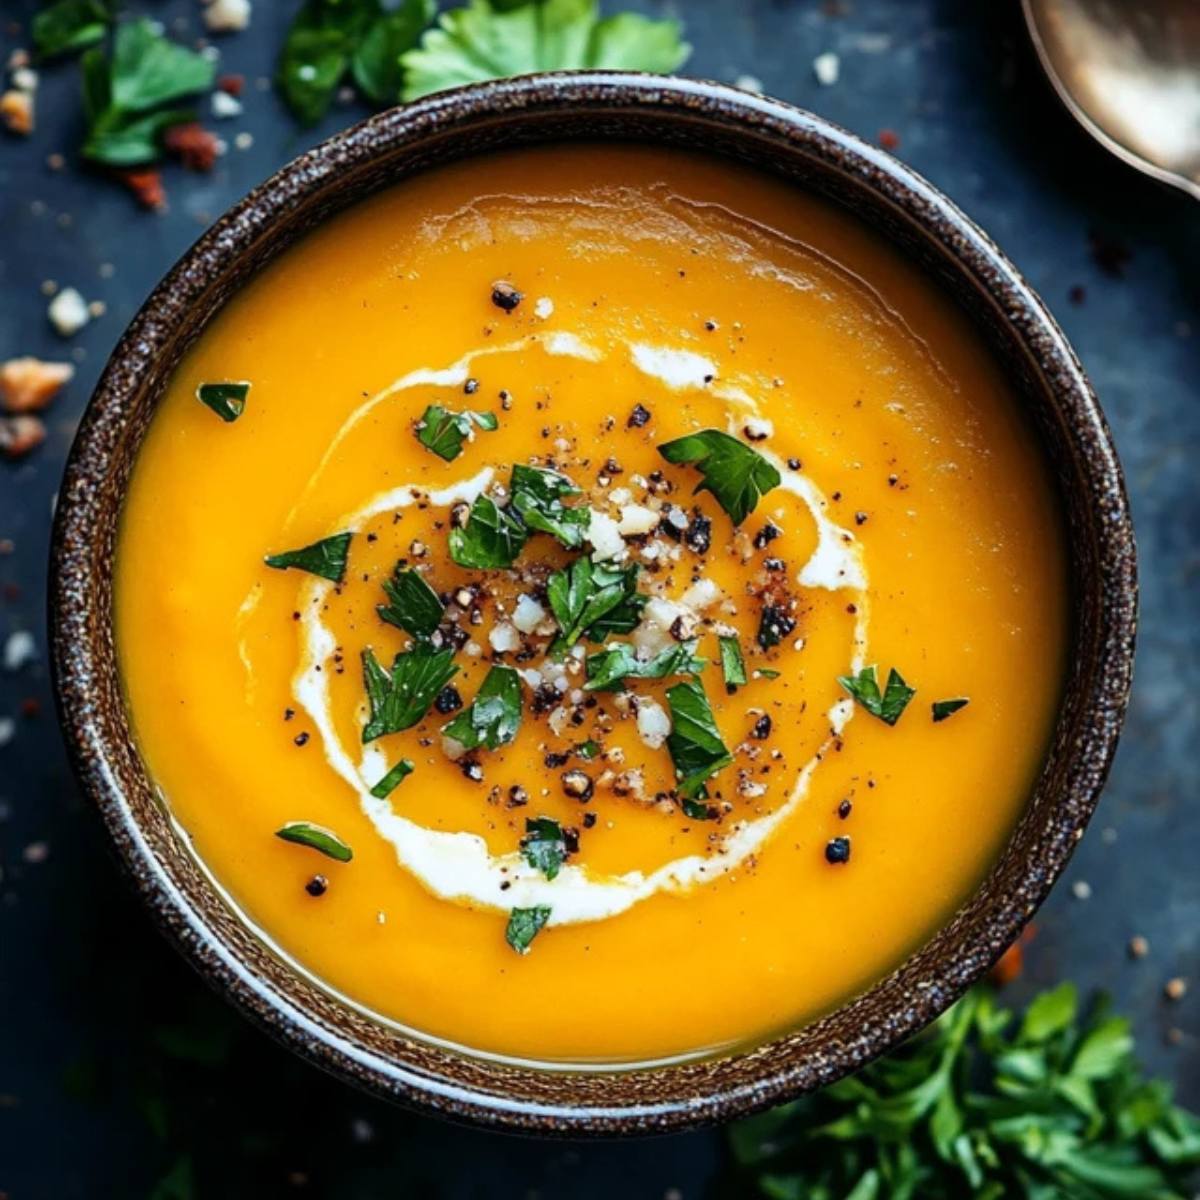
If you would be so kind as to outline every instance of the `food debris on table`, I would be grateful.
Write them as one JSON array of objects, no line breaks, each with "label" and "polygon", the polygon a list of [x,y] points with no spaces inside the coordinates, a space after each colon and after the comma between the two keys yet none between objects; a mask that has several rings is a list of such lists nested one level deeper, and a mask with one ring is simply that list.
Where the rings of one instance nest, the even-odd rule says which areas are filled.
[{"label": "food debris on table", "polygon": [[31,356],[10,359],[0,365],[0,406],[8,413],[26,413],[40,411],[50,403],[74,374],[74,365],[64,362],[47,362]]},{"label": "food debris on table", "polygon": [[6,671],[13,672],[19,670],[37,658],[37,645],[31,632],[24,630],[17,630],[10,634],[5,643],[3,653],[3,664]]},{"label": "food debris on table", "polygon": [[830,50],[815,57],[812,64],[817,82],[823,86],[833,86],[838,82],[840,71],[840,59],[838,55]]},{"label": "food debris on table", "polygon": [[211,31],[220,33],[241,31],[249,26],[252,10],[251,0],[207,0],[204,6],[202,17],[206,28]]},{"label": "food debris on table", "polygon": [[56,294],[47,309],[48,318],[55,329],[62,337],[69,338],[86,326],[91,318],[87,304],[78,290],[72,287],[65,287]]}]

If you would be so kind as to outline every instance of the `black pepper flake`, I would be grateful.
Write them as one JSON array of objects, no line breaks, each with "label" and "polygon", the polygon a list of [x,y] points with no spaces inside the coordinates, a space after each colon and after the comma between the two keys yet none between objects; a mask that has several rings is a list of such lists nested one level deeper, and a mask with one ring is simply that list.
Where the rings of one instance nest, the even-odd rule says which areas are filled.
[{"label": "black pepper flake", "polygon": [[850,815],[852,811],[852,803],[848,798],[844,798],[839,804],[837,812],[838,817],[843,820],[847,819]]},{"label": "black pepper flake", "polygon": [[322,875],[318,874],[312,877],[305,885],[305,889],[308,894],[313,897],[319,897],[325,894],[328,889],[328,879]]},{"label": "black pepper flake", "polygon": [[479,388],[479,382],[476,378],[472,377],[466,380],[463,386],[463,390],[465,394],[470,395],[475,394]]},{"label": "black pepper flake", "polygon": [[565,765],[570,761],[571,755],[571,751],[563,752],[555,752],[551,751],[546,753],[543,760],[545,766],[549,769],[555,769]]},{"label": "black pepper flake", "polygon": [[434,701],[434,707],[439,714],[445,715],[460,710],[463,703],[460,693],[451,685],[447,685],[437,695]]},{"label": "black pepper flake", "polygon": [[295,710],[289,707],[284,709],[283,717],[284,721],[289,721],[293,719],[295,715]]},{"label": "black pepper flake", "polygon": [[765,605],[762,611],[756,639],[761,648],[768,649],[777,645],[796,629],[796,621],[783,609],[774,605]]},{"label": "black pepper flake", "polygon": [[526,805],[529,799],[529,795],[526,789],[519,785],[513,785],[509,789],[506,805],[511,808],[520,807]]},{"label": "black pepper flake", "polygon": [[532,711],[536,715],[541,715],[557,707],[561,698],[561,694],[552,684],[542,683],[534,691],[531,704]]},{"label": "black pepper flake", "polygon": [[640,403],[636,403],[627,420],[627,428],[640,428],[648,424],[652,416],[651,412]]},{"label": "black pepper flake", "polygon": [[756,721],[751,731],[751,737],[760,740],[764,740],[769,737],[772,731],[772,720],[769,714],[763,713]]},{"label": "black pepper flake", "polygon": [[295,745],[299,747],[305,746],[309,740],[310,735],[306,730],[297,735],[293,740]]},{"label": "black pepper flake", "polygon": [[848,863],[850,859],[851,849],[850,837],[839,836],[830,840],[825,847],[825,857],[827,862],[833,865],[840,865]]},{"label": "black pepper flake", "polygon": [[868,513],[861,511],[855,511],[854,518],[856,525],[860,526],[866,523],[868,519]]},{"label": "black pepper flake", "polygon": [[684,535],[684,543],[695,553],[701,555],[707,553],[711,546],[711,538],[712,520],[696,509]]},{"label": "black pepper flake", "polygon": [[578,853],[579,847],[579,829],[572,826],[563,826],[561,830],[564,848],[568,855]]},{"label": "black pepper flake", "polygon": [[582,824],[585,829],[590,829],[594,827],[597,821],[597,814],[593,811],[589,811],[584,813],[582,820]]},{"label": "black pepper flake", "polygon": [[481,782],[484,776],[483,769],[479,762],[473,759],[462,759],[459,764],[461,773],[468,779],[474,782]]},{"label": "black pepper flake", "polygon": [[787,465],[790,470],[796,471],[800,470],[802,465],[801,460],[795,457],[791,457],[787,459]]},{"label": "black pepper flake", "polygon": [[786,564],[785,560],[775,557],[769,557],[764,560],[763,565],[764,569],[770,572],[783,572],[786,568]]},{"label": "black pepper flake", "polygon": [[771,542],[782,536],[782,530],[768,522],[754,535],[753,544],[755,549],[762,550]]},{"label": "black pepper flake", "polygon": [[590,776],[584,771],[576,769],[563,772],[561,779],[563,790],[570,797],[584,803],[592,798],[594,791],[594,785]]},{"label": "black pepper flake", "polygon": [[492,303],[497,307],[508,313],[514,311],[523,299],[523,294],[516,289],[512,284],[501,279],[492,285],[491,296]]}]

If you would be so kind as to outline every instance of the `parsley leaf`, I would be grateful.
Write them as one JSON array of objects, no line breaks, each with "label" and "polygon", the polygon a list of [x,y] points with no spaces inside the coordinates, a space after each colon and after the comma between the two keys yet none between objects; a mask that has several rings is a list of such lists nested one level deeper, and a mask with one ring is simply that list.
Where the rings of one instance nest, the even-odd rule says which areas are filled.
[{"label": "parsley leaf", "polygon": [[540,871],[548,881],[555,879],[568,853],[562,829],[556,820],[546,817],[525,820],[526,835],[521,841],[521,853],[530,866]]},{"label": "parsley leaf", "polygon": [[403,99],[412,100],[430,93],[472,82],[540,71],[578,68],[625,69],[665,73],[675,71],[687,58],[691,48],[681,40],[679,25],[673,21],[657,21],[627,12],[601,20],[596,0],[538,0],[515,4],[510,0],[472,0],[441,15],[436,26],[425,33],[418,47],[402,56],[405,77]]},{"label": "parsley leaf", "polygon": [[267,556],[264,560],[267,566],[276,569],[297,568],[340,584],[344,577],[350,545],[353,535],[350,531],[334,535],[302,548]]},{"label": "parsley leaf", "polygon": [[740,525],[753,510],[763,495],[781,483],[781,475],[772,464],[740,440],[716,429],[708,429],[659,445],[658,451],[667,461],[676,464],[685,463],[695,465],[704,478],[694,491],[709,490],[736,525]]},{"label": "parsley leaf", "polygon": [[312,848],[339,862],[349,862],[353,856],[351,848],[334,832],[323,826],[303,821],[292,821],[286,823],[276,832],[276,836],[282,840]]},{"label": "parsley leaf", "polygon": [[521,723],[522,701],[520,677],[512,667],[492,666],[489,671],[472,704],[450,722],[442,727],[442,732],[459,743],[468,751],[484,746],[492,751],[514,739]]},{"label": "parsley leaf", "polygon": [[473,427],[492,432],[498,428],[498,421],[494,413],[467,411],[459,412],[430,404],[416,425],[416,435],[421,444],[446,461],[452,461],[462,453],[463,443],[471,438]]},{"label": "parsley leaf", "polygon": [[574,645],[585,633],[594,630],[602,620],[630,600],[630,586],[636,587],[636,573],[625,570],[617,571],[592,562],[588,557],[580,557],[563,570],[553,572],[547,582],[547,597],[561,631],[552,649],[561,650]]},{"label": "parsley leaf", "polygon": [[882,720],[890,726],[894,726],[915,694],[915,689],[909,687],[894,668],[890,670],[882,696],[879,689],[875,665],[867,666],[857,674],[838,677],[839,684],[870,714]]},{"label": "parsley leaf", "polygon": [[547,922],[551,914],[550,906],[536,906],[527,908],[515,908],[511,910],[505,936],[508,944],[518,953],[523,955],[528,953],[531,943]]},{"label": "parsley leaf", "polygon": [[715,808],[700,800],[685,796],[680,799],[684,815],[693,820],[706,820],[715,819],[717,815]]},{"label": "parsley leaf", "polygon": [[397,564],[390,579],[382,584],[388,599],[387,605],[377,605],[376,611],[383,620],[419,638],[431,636],[441,622],[444,610],[441,600],[419,572],[414,569],[406,569]]},{"label": "parsley leaf", "polygon": [[203,383],[198,386],[196,394],[198,399],[228,424],[234,421],[243,414],[250,386],[249,382],[221,382],[217,383]]},{"label": "parsley leaf", "polygon": [[310,125],[326,114],[338,89],[349,71],[361,91],[378,104],[390,104],[398,100],[402,75],[400,55],[415,45],[421,32],[434,15],[434,0],[405,0],[397,7],[387,11],[378,0],[306,0],[291,23],[279,60],[276,83],[295,117]]},{"label": "parsley leaf", "polygon": [[42,8],[33,16],[30,29],[34,45],[41,57],[47,58],[83,49],[103,39],[112,18],[108,5],[99,0],[58,0]]},{"label": "parsley leaf", "polygon": [[727,690],[731,691],[747,683],[746,667],[737,636],[719,636],[719,642],[722,670]]},{"label": "parsley leaf", "polygon": [[734,760],[724,743],[702,684],[697,680],[689,680],[670,687],[666,693],[672,720],[672,731],[666,741],[677,775],[676,793],[686,799],[703,799],[705,795],[705,781]]},{"label": "parsley leaf", "polygon": [[628,643],[612,643],[601,652],[588,656],[586,663],[587,681],[584,690],[618,690],[623,680],[628,678],[659,679],[672,675],[697,674],[707,665],[707,660],[695,656],[697,642],[693,640],[668,647],[648,659],[640,659],[634,646]]},{"label": "parsley leaf", "polygon": [[466,527],[452,529],[449,536],[450,557],[461,566],[480,569],[511,567],[527,541],[528,533],[524,525],[505,510],[500,508],[485,494],[480,494],[472,505]]},{"label": "parsley leaf", "polygon": [[547,469],[517,464],[512,469],[510,488],[513,507],[529,529],[552,534],[567,548],[578,549],[583,543],[590,520],[590,511],[586,506],[568,507],[561,502],[566,498],[578,496],[581,492],[566,475]]},{"label": "parsley leaf", "polygon": [[371,795],[385,800],[414,769],[414,765],[409,759],[400,759],[370,790]]},{"label": "parsley leaf", "polygon": [[1081,1019],[1075,987],[1068,983],[1035,999],[1020,1022],[997,1005],[991,991],[977,987],[921,1036],[829,1088],[733,1126],[729,1135],[735,1158],[767,1197],[925,1197],[932,1200],[1071,1197],[1080,1200],[1115,1200],[1119,1197],[1173,1200],[1189,1195],[1192,1170],[1200,1161],[1200,1119],[1173,1104],[1165,1083],[1144,1080],[1134,1061],[1128,1022],[1111,1016],[1102,1000]]},{"label": "parsley leaf", "polygon": [[943,721],[969,704],[969,698],[963,697],[957,697],[932,702],[932,719],[935,723]]},{"label": "parsley leaf", "polygon": [[153,161],[161,153],[160,136],[168,128],[193,118],[189,110],[165,109],[161,106],[211,87],[215,74],[214,64],[205,57],[164,38],[150,20],[140,19],[118,25],[114,36],[111,59],[96,45],[82,55],[81,65],[88,132],[82,151],[85,157],[105,165],[123,167]]},{"label": "parsley leaf", "polygon": [[411,728],[424,717],[437,694],[459,670],[452,661],[453,649],[434,649],[428,642],[418,641],[407,651],[396,655],[390,673],[379,664],[369,647],[362,652],[364,678],[370,709],[369,718],[363,729],[362,740],[365,744],[378,737]]}]

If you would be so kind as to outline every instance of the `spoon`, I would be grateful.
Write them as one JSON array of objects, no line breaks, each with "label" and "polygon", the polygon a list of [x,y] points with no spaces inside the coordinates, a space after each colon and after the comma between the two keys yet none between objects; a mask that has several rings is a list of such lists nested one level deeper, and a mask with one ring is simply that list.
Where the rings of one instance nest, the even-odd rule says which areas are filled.
[{"label": "spoon", "polygon": [[1101,144],[1136,169],[1200,198],[1200,0],[1022,0],[1025,16],[1039,59],[1070,114]]}]

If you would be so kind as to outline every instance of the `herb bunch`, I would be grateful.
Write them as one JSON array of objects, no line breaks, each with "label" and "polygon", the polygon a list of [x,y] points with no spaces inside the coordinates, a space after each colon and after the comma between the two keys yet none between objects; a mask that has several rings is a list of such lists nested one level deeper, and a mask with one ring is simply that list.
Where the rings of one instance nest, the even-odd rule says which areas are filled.
[{"label": "herb bunch", "polygon": [[897,1052],[817,1094],[739,1123],[729,1132],[734,1158],[763,1196],[776,1200],[941,1200],[972,1196],[979,1200],[1118,1200],[1186,1200],[1189,1176],[1200,1161],[1200,1118],[1174,1105],[1168,1084],[1144,1078],[1135,1063],[1128,1021],[1112,1015],[1103,1000],[1081,1015],[1076,989],[1068,983],[1035,998],[1019,1021],[984,988],[973,990],[930,1029]]}]

